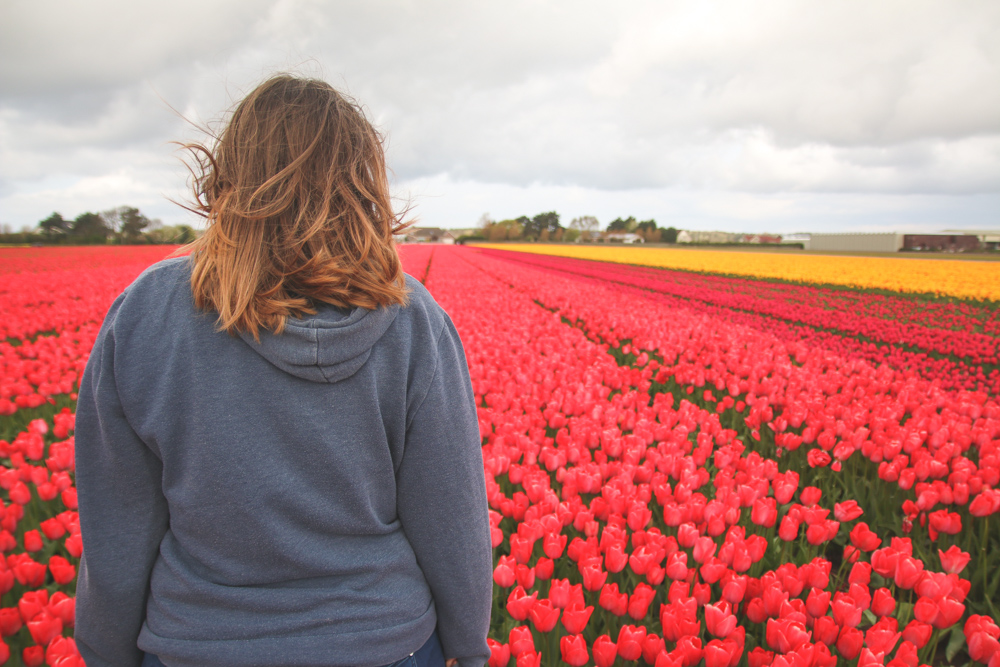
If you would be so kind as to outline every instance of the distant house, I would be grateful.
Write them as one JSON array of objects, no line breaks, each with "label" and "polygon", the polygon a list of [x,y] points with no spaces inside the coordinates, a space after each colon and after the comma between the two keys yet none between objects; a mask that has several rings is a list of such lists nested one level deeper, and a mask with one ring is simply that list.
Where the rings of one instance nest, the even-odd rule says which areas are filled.
[{"label": "distant house", "polygon": [[402,240],[403,243],[432,243],[455,244],[455,237],[451,231],[439,228],[412,228],[407,231]]},{"label": "distant house", "polygon": [[609,242],[630,244],[643,243],[646,241],[642,237],[634,233],[616,232],[608,232],[604,234],[604,241]]},{"label": "distant house", "polygon": [[811,234],[807,233],[791,233],[783,236],[781,242],[784,245],[801,244],[803,248],[807,250],[810,249]]},{"label": "distant house", "polygon": [[[743,242],[744,234],[735,234],[719,231],[707,231],[685,230],[678,234],[677,243],[683,243],[706,244],[713,244],[736,243]],[[682,233],[684,240],[682,241]]]},{"label": "distant house", "polygon": [[598,242],[602,241],[602,232],[585,230],[581,231],[575,242],[577,243],[590,242]]}]

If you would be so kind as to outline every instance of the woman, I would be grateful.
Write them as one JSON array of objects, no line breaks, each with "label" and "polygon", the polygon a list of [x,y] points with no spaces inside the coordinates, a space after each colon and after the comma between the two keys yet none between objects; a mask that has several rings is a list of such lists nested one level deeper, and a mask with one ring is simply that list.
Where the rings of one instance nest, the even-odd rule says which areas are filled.
[{"label": "woman", "polygon": [[149,268],[114,302],[106,317],[81,382],[76,425],[77,480],[84,550],[77,587],[76,642],[88,665],[230,666],[440,664],[481,665],[486,661],[491,592],[491,552],[478,423],[464,351],[449,318],[419,283],[403,273],[391,236],[400,226],[391,209],[380,138],[357,107],[320,81],[277,75],[242,101],[211,150],[194,144],[196,208],[209,222],[189,257],[168,259]]}]

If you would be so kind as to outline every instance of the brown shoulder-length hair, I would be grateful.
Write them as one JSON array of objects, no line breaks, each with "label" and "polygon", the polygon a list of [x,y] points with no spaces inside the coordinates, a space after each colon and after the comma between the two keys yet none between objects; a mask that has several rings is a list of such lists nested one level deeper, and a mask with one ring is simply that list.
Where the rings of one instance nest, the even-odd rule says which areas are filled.
[{"label": "brown shoulder-length hair", "polygon": [[198,143],[181,144],[194,158],[191,168],[195,202],[187,208],[208,219],[206,233],[190,245],[193,264],[191,283],[196,306],[218,312],[218,327],[233,334],[243,330],[258,338],[260,328],[281,333],[288,318],[314,313],[317,303],[370,309],[407,302],[403,270],[392,236],[408,226],[392,210],[381,137],[356,104],[323,81],[278,74],[264,82],[239,103],[227,125],[208,147]]}]

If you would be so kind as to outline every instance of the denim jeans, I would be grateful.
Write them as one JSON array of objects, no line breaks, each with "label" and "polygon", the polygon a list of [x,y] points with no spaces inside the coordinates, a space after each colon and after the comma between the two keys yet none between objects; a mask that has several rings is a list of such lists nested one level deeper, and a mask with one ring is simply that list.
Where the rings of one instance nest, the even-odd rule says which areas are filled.
[{"label": "denim jeans", "polygon": [[[445,661],[442,648],[436,630],[423,646],[411,655],[384,667],[444,667]],[[155,654],[145,653],[141,667],[166,667]]]}]

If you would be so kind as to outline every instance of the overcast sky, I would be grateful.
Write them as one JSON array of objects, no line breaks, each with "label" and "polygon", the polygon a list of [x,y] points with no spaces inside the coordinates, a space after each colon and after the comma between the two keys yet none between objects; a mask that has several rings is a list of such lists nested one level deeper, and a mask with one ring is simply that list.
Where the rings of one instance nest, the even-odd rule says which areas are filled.
[{"label": "overcast sky", "polygon": [[466,1],[174,0],[158,3],[112,0],[10,0],[0,3],[0,222],[19,229],[58,211],[65,217],[130,204],[170,225],[197,219],[166,200],[185,196],[186,173],[169,143],[199,136],[173,109],[196,122],[214,122],[268,73],[286,70],[324,78],[359,100],[385,135],[396,194],[426,226],[469,227],[485,212],[495,219],[557,210],[564,224],[577,215],[595,215],[604,226],[616,216],[654,217],[660,226],[737,231],[864,231],[1000,227],[1000,1],[712,2]]}]

